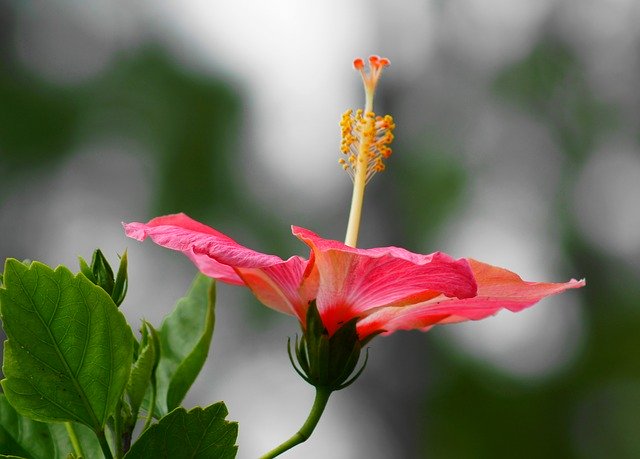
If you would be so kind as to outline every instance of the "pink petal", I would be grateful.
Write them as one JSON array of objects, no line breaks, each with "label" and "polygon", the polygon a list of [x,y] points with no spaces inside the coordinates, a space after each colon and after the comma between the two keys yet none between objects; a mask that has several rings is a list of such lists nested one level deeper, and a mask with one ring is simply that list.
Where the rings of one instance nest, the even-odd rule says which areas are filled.
[{"label": "pink petal", "polygon": [[304,318],[307,304],[314,297],[317,286],[316,279],[307,272],[308,261],[300,257],[294,256],[285,261],[279,257],[254,251],[243,246],[227,236],[181,213],[155,218],[146,224],[140,223],[124,224],[126,235],[140,241],[149,236],[158,245],[184,253],[198,268],[204,274],[224,282],[239,285],[244,285],[251,289],[258,299],[266,305],[281,312]]},{"label": "pink petal", "polygon": [[477,297],[460,299],[441,296],[421,303],[406,307],[387,307],[378,309],[358,322],[358,332],[361,337],[365,337],[374,332],[384,330],[387,334],[399,330],[419,329],[426,330],[435,324],[451,323],[469,320],[479,320],[495,314],[502,308],[517,312],[534,304],[546,297],[560,293],[568,289],[579,288],[585,286],[585,281],[573,279],[565,283],[541,283],[524,281],[516,274],[510,271],[474,260],[468,259],[478,284]]},{"label": "pink petal", "polygon": [[347,246],[337,241],[323,239],[312,232],[299,227],[293,227],[293,233],[310,247],[315,257],[315,266],[318,271],[320,284],[317,297],[317,305],[325,326],[331,334],[343,323],[362,314],[368,310],[385,306],[401,306],[421,302],[442,294],[451,297],[467,298],[476,295],[476,284],[468,263],[465,259],[455,260],[445,254],[437,252],[429,255],[416,254],[397,247],[391,247],[368,249],[358,249]]}]

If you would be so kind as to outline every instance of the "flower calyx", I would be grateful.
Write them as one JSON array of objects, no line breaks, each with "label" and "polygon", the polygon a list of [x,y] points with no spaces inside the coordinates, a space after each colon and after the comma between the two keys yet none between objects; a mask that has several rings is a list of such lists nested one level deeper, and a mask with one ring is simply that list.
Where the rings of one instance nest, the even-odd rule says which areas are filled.
[{"label": "flower calyx", "polygon": [[306,326],[300,339],[296,336],[295,342],[293,346],[297,363],[294,360],[291,348],[291,339],[288,340],[288,354],[295,371],[306,381],[313,386],[334,391],[343,389],[352,384],[362,373],[368,361],[368,351],[360,368],[356,371],[363,345],[358,336],[356,329],[357,318],[353,318],[340,327],[331,337],[323,323],[314,299],[309,306],[306,318]]}]

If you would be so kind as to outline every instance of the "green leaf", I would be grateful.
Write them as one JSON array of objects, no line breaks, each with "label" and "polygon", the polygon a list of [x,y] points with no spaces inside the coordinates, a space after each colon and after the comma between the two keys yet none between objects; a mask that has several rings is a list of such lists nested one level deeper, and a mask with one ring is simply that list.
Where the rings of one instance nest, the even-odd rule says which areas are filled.
[{"label": "green leaf", "polygon": [[78,259],[80,267],[80,272],[82,272],[89,280],[95,284],[96,280],[94,276],[93,271],[84,258],[83,258],[79,256]]},{"label": "green leaf", "polygon": [[[8,402],[4,394],[0,394],[0,457],[12,457],[16,455],[30,459],[40,459],[63,458],[73,451],[68,435],[64,426],[59,423],[44,423],[21,416]],[[91,430],[77,423],[74,427],[87,458],[102,458],[99,443]]]},{"label": "green leaf", "polygon": [[161,355],[156,374],[157,378],[158,398],[157,408],[161,416],[172,410],[180,404],[202,368],[207,357],[213,334],[215,319],[215,281],[199,273],[195,279],[186,297],[179,300],[173,312],[165,318],[159,331],[161,348]]},{"label": "green leaf", "polygon": [[158,364],[160,352],[156,347],[157,340],[153,338],[153,334],[158,333],[145,321],[143,321],[142,336],[138,357],[132,367],[131,373],[126,387],[126,391],[130,402],[132,415],[135,419],[138,413],[146,391],[151,381],[154,370]]},{"label": "green leaf", "polygon": [[82,274],[74,276],[67,268],[60,266],[55,271],[42,263],[34,262],[28,267],[14,259],[7,259],[5,266],[5,285],[0,290],[0,311],[8,339],[5,344],[3,389],[9,402],[22,415],[40,421],[74,421],[87,425],[95,431],[102,429],[108,417],[114,413],[116,405],[124,390],[130,370],[133,350],[133,335],[123,316],[105,291],[92,283]]},{"label": "green leaf", "polygon": [[182,406],[174,410],[154,425],[145,431],[125,456],[125,459],[155,459],[159,458],[228,459],[234,458],[237,452],[236,440],[238,431],[238,426],[236,422],[231,422],[224,420],[228,413],[227,409],[222,401],[204,408],[197,407],[187,412]]},{"label": "green leaf", "polygon": [[117,306],[120,306],[124,300],[128,289],[128,280],[127,269],[128,263],[127,252],[126,250],[120,258],[120,262],[114,285],[112,293],[111,291],[111,296]]},{"label": "green leaf", "polygon": [[27,458],[48,458],[55,457],[55,445],[47,424],[39,422],[20,416],[7,401],[3,394],[0,394],[0,453],[7,455],[18,455]]}]

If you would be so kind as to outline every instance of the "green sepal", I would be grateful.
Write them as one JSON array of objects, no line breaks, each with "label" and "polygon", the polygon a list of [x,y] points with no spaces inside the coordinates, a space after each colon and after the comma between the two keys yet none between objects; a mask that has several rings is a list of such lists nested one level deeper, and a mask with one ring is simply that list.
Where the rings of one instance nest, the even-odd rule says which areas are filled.
[{"label": "green sepal", "polygon": [[362,372],[368,359],[368,353],[361,368],[353,375],[360,359],[362,344],[358,337],[356,326],[358,318],[352,319],[343,325],[330,337],[322,322],[316,303],[312,301],[309,305],[306,317],[306,326],[300,341],[296,335],[294,347],[297,364],[294,362],[291,350],[291,339],[288,340],[288,354],[295,371],[306,381],[318,388],[324,388],[332,391],[341,389],[353,383]]},{"label": "green sepal", "polygon": [[325,370],[328,365],[328,334],[325,328],[314,300],[310,304],[307,311],[306,320],[306,329],[301,340],[302,351],[306,354],[309,368],[308,375],[311,380],[315,381],[324,386],[326,382]]},{"label": "green sepal", "polygon": [[362,339],[360,341],[361,347],[363,347],[371,341],[372,339],[381,334],[386,330],[379,330],[372,333],[371,333]]},{"label": "green sepal", "polygon": [[[307,374],[309,373],[310,369],[308,358],[305,346],[299,344],[298,336],[296,334],[295,348],[297,360],[301,367],[303,371]],[[301,340],[305,340],[304,336],[302,336]]]},{"label": "green sepal", "polygon": [[74,276],[67,268],[60,266],[54,270],[42,263],[34,262],[28,266],[14,259],[8,259],[5,264],[4,277],[5,284],[0,290],[0,307],[4,328],[8,338],[4,344],[4,373],[6,378],[0,382],[8,400],[21,415],[40,421],[72,421],[82,423],[97,431],[103,428],[107,419],[112,415],[125,387],[130,370],[133,351],[133,335],[124,317],[104,290],[98,287],[81,274]]},{"label": "green sepal", "polygon": [[313,375],[319,381],[319,385],[328,387],[331,385],[330,374],[330,369],[333,363],[331,360],[332,355],[330,345],[330,340],[327,334],[321,334],[316,341],[317,347],[315,353],[315,372],[313,365],[311,369]]},{"label": "green sepal", "polygon": [[[294,360],[291,351],[291,340],[292,339],[288,338],[287,345],[287,351],[289,359],[296,373],[308,383],[314,385],[307,375],[308,373],[308,366],[306,370],[301,364],[302,369],[299,369],[298,366]],[[295,349],[296,355],[300,356],[298,338],[296,334]],[[298,356],[298,362],[300,359]]]},{"label": "green sepal", "polygon": [[185,458],[208,459],[206,458],[229,459],[235,458],[237,451],[236,441],[238,430],[238,424],[225,419],[228,414],[227,408],[222,401],[204,408],[196,407],[189,411],[181,407],[175,409],[144,432],[123,458],[128,459]]},{"label": "green sepal", "polygon": [[361,346],[356,329],[357,317],[346,323],[336,331],[330,339],[330,345],[332,352],[332,364],[329,378],[333,381],[340,381],[344,382],[351,374],[354,370],[359,360],[361,350]]}]

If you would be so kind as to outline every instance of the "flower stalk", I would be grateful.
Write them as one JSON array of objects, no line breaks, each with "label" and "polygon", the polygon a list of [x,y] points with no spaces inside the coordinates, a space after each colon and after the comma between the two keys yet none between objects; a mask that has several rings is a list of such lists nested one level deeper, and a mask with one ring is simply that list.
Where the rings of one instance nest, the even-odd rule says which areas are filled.
[{"label": "flower stalk", "polygon": [[290,438],[275,448],[263,455],[260,459],[270,459],[276,457],[299,444],[303,443],[310,437],[318,423],[323,413],[332,392],[332,390],[327,388],[317,387],[314,402],[309,415],[302,427]]},{"label": "flower stalk", "polygon": [[[359,361],[362,346],[356,330],[356,319],[349,321],[330,337],[327,330],[324,326],[315,302],[313,300],[308,308],[305,327],[300,341],[296,338],[293,354],[290,339],[288,345],[288,352],[290,360],[294,369],[303,379],[316,388],[316,396],[308,418],[298,432],[289,439],[260,458],[262,459],[273,458],[308,439],[317,425],[332,392],[348,387],[359,377],[366,366],[367,357],[357,372],[356,368]],[[297,361],[297,365],[293,358],[294,353]]]},{"label": "flower stalk", "polygon": [[80,442],[78,438],[73,425],[72,422],[65,422],[64,424],[68,434],[71,443],[75,454],[79,458],[84,458],[85,456]]}]

